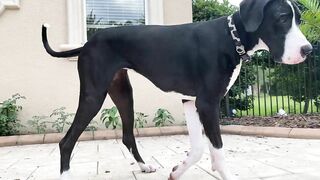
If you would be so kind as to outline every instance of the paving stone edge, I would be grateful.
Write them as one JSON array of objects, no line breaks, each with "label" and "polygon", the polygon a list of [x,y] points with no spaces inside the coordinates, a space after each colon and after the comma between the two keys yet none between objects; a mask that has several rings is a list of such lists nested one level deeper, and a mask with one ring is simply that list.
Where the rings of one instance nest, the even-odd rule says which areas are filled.
[{"label": "paving stone edge", "polygon": [[[307,139],[320,139],[320,129],[300,128],[267,127],[244,126],[240,125],[227,125],[225,126],[221,126],[221,130],[223,134],[243,135],[248,136],[276,137],[286,138]],[[0,147],[8,146],[21,145],[37,144],[58,143],[64,135],[64,133],[49,133],[47,134],[21,135],[13,136],[0,136]],[[169,126],[165,127],[157,127],[139,128],[134,130],[135,137],[165,136],[166,135],[183,135],[188,134],[186,126]],[[122,129],[111,130],[107,129],[106,130],[90,131],[86,131],[80,136],[79,141],[98,140],[114,139],[118,139],[122,137]]]}]

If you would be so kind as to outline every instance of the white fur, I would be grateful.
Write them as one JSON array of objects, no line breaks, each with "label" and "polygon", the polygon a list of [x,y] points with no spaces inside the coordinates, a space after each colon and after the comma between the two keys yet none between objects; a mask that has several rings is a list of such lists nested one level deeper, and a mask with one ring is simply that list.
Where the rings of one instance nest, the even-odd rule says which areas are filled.
[{"label": "white fur", "polygon": [[73,179],[71,174],[70,171],[70,170],[66,171],[65,171],[61,174],[60,179],[61,180],[72,180]]},{"label": "white fur", "polygon": [[50,26],[48,23],[44,23],[43,26],[47,28],[51,27]]},{"label": "white fur", "polygon": [[293,13],[292,24],[291,28],[289,31],[286,36],[285,42],[284,53],[282,57],[282,62],[286,64],[296,64],[300,63],[304,61],[306,57],[302,57],[301,54],[301,47],[307,45],[311,45],[310,43],[302,33],[295,21],[295,12],[291,2],[289,1],[287,1],[291,8]]},{"label": "white fur", "polygon": [[224,180],[236,180],[237,178],[233,175],[230,172],[225,162],[225,159],[223,149],[218,149],[214,148],[210,142],[209,140],[209,147],[211,159],[212,165],[212,169],[213,171],[217,170],[222,178]]},{"label": "white fur", "polygon": [[138,164],[142,172],[149,173],[155,172],[156,171],[156,167],[155,169],[152,165],[147,165],[143,163],[139,162]]},{"label": "white fur", "polygon": [[247,52],[249,56],[252,56],[256,51],[261,50],[265,50],[269,51],[269,49],[267,45],[265,44],[263,40],[259,38],[258,43],[254,46],[252,50],[250,50]]},{"label": "white fur", "polygon": [[[152,165],[148,165],[144,163],[140,162],[138,162],[138,164],[142,172],[147,173],[151,173],[156,171],[156,167],[155,169]],[[129,150],[133,157],[132,149],[131,147]]]},{"label": "white fur", "polygon": [[241,68],[242,63],[241,59],[240,62],[235,68],[233,72],[231,77],[230,78],[229,84],[228,84],[225,95],[226,95],[229,90],[237,79],[238,75],[239,76]]},{"label": "white fur", "polygon": [[196,107],[195,106],[195,101],[188,101],[183,104],[184,108],[185,117],[187,122],[187,126],[189,134],[190,142],[191,146],[191,150],[188,155],[188,157],[184,160],[182,164],[179,165],[177,169],[170,174],[170,178],[168,179],[173,179],[175,180],[179,178],[188,168],[200,160],[202,156],[204,149],[204,144],[202,132],[202,125],[199,118]]}]

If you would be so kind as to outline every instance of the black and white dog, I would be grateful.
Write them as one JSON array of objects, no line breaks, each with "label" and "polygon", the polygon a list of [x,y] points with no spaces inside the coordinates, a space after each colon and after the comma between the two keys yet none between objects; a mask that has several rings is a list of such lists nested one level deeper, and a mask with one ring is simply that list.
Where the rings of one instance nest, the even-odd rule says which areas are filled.
[{"label": "black and white dog", "polygon": [[126,69],[132,69],[147,78],[162,90],[167,92],[172,91],[195,99],[182,100],[184,108],[191,144],[191,150],[188,157],[179,165],[173,168],[169,179],[174,180],[179,178],[186,170],[200,159],[203,153],[204,145],[202,134],[202,126],[209,141],[209,146],[213,170],[217,170],[224,180],[232,180],[236,178],[229,173],[224,160],[221,135],[219,125],[219,102],[234,83],[239,74],[242,61],[247,61],[254,52],[261,49],[268,50],[277,62],[287,64],[297,64],[303,62],[313,49],[311,45],[299,29],[300,15],[297,5],[291,0],[244,0],[240,6],[240,11],[230,16],[204,22],[170,26],[133,26],[110,28],[98,32],[82,47],[70,51],[56,52],[50,48],[47,39],[46,26],[42,26],[42,38],[45,49],[51,55],[55,57],[64,57],[79,56],[78,67],[80,82],[80,93],[79,104],[75,118],[65,137],[60,141],[61,166],[60,173],[64,175],[68,173],[71,153],[78,138],[101,107],[107,94],[112,98],[120,113],[123,126],[123,142],[133,155],[143,172],[154,172],[155,168],[144,163],[137,149],[133,132],[134,116],[132,90],[128,77]]}]

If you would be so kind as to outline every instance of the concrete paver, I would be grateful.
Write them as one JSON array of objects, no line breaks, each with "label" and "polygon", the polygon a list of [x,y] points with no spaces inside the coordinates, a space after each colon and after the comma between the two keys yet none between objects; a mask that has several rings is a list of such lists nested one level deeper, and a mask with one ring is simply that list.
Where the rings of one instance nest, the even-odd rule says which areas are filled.
[{"label": "concrete paver", "polygon": [[[145,137],[137,138],[137,143],[140,153],[147,163],[157,166],[157,173],[147,174],[141,173],[137,164],[126,148],[119,139],[78,142],[73,152],[71,164],[71,169],[74,179],[107,180],[166,180],[173,166],[182,162],[186,157],[186,152],[190,149],[188,136],[182,135],[174,136],[152,137]],[[230,135],[223,135],[224,145],[227,163],[230,169],[239,179],[248,180],[320,180],[320,140],[311,140],[280,138],[270,138]],[[0,180],[28,179],[33,180],[48,180],[59,179],[59,151],[58,144],[43,144],[41,145],[32,145],[5,147],[0,148]],[[208,148],[207,147],[201,160],[194,166],[189,169],[181,179],[184,180],[193,180],[197,178],[204,180],[214,180],[221,179],[217,172],[212,172]]]}]

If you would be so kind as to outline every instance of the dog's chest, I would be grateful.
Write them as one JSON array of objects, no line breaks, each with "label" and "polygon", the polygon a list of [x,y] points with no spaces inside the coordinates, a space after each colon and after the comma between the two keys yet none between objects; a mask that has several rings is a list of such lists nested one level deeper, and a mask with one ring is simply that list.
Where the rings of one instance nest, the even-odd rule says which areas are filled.
[{"label": "dog's chest", "polygon": [[238,75],[239,76],[242,64],[242,61],[239,61],[241,62],[237,65],[236,65],[235,69],[234,69],[229,81],[226,91],[225,95],[226,94],[227,94],[230,89],[237,79]]}]

